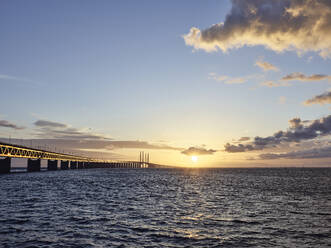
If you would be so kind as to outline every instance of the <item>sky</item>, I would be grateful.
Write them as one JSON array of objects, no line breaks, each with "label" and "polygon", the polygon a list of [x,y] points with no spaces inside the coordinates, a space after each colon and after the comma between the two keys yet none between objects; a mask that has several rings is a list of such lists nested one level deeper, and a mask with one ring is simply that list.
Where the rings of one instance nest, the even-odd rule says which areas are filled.
[{"label": "sky", "polygon": [[2,141],[45,148],[52,150],[117,160],[138,160],[140,150],[150,154],[151,162],[170,165],[197,167],[316,166],[331,166],[331,5],[329,0],[303,1],[296,0],[206,1],[126,1],[86,1],[2,0],[0,4],[0,94],[1,98],[0,123],[0,136]]}]

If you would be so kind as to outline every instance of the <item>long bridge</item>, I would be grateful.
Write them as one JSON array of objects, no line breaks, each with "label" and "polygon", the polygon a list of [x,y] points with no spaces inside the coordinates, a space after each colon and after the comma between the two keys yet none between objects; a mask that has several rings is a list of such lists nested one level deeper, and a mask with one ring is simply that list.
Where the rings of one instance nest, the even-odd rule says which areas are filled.
[{"label": "long bridge", "polygon": [[[41,160],[47,160],[47,170],[54,170],[61,169],[63,170],[72,169],[105,168],[146,168],[157,167],[157,165],[149,162],[149,157],[142,152],[140,154],[140,161],[116,161],[99,159],[62,153],[53,152],[45,150],[32,148],[23,146],[5,143],[0,142],[0,173],[9,173],[11,169],[11,158],[23,158],[27,159],[27,172],[36,172],[41,170]],[[58,163],[60,160],[60,167],[58,167]]]}]

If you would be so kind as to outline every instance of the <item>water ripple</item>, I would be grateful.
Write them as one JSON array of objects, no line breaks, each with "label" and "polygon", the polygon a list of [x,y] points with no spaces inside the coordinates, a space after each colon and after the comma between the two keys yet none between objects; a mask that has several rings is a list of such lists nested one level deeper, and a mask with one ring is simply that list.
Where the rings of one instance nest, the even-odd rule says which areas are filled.
[{"label": "water ripple", "polygon": [[331,198],[331,169],[163,169],[150,169],[146,170],[128,169],[92,169],[34,173],[22,173],[0,176],[0,247],[327,247],[331,242],[330,234]]}]

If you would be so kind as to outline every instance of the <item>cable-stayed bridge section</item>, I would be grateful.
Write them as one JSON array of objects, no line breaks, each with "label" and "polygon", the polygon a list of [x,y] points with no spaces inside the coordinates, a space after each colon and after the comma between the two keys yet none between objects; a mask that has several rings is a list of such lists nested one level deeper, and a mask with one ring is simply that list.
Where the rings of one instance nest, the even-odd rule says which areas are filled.
[{"label": "cable-stayed bridge section", "polygon": [[[47,160],[47,170],[55,170],[60,169],[64,170],[68,169],[109,168],[148,168],[150,164],[152,168],[157,165],[149,163],[149,154],[144,156],[144,153],[140,153],[140,161],[117,161],[107,160],[69,154],[53,152],[45,150],[38,149],[27,147],[11,144],[0,142],[0,173],[9,173],[11,169],[11,158],[23,158],[27,159],[27,172],[41,171],[41,160]],[[60,160],[60,168],[58,166]]]}]

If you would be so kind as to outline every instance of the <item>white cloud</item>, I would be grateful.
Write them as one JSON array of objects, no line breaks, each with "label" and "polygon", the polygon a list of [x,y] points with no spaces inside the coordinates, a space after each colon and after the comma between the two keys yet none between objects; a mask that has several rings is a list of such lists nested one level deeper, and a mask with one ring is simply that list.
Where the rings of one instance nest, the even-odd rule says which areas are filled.
[{"label": "white cloud", "polygon": [[317,52],[321,56],[326,58],[331,56],[331,1],[327,0],[309,0],[305,1],[297,0],[256,0],[244,1],[232,0],[232,7],[231,11],[227,16],[224,23],[215,24],[204,30],[194,27],[190,29],[189,33],[183,36],[186,45],[191,46],[195,49],[202,49],[208,52],[216,51],[220,49],[224,52],[230,49],[239,48],[245,46],[256,46],[261,45],[277,52],[289,51],[293,50],[300,54],[309,51]]}]

